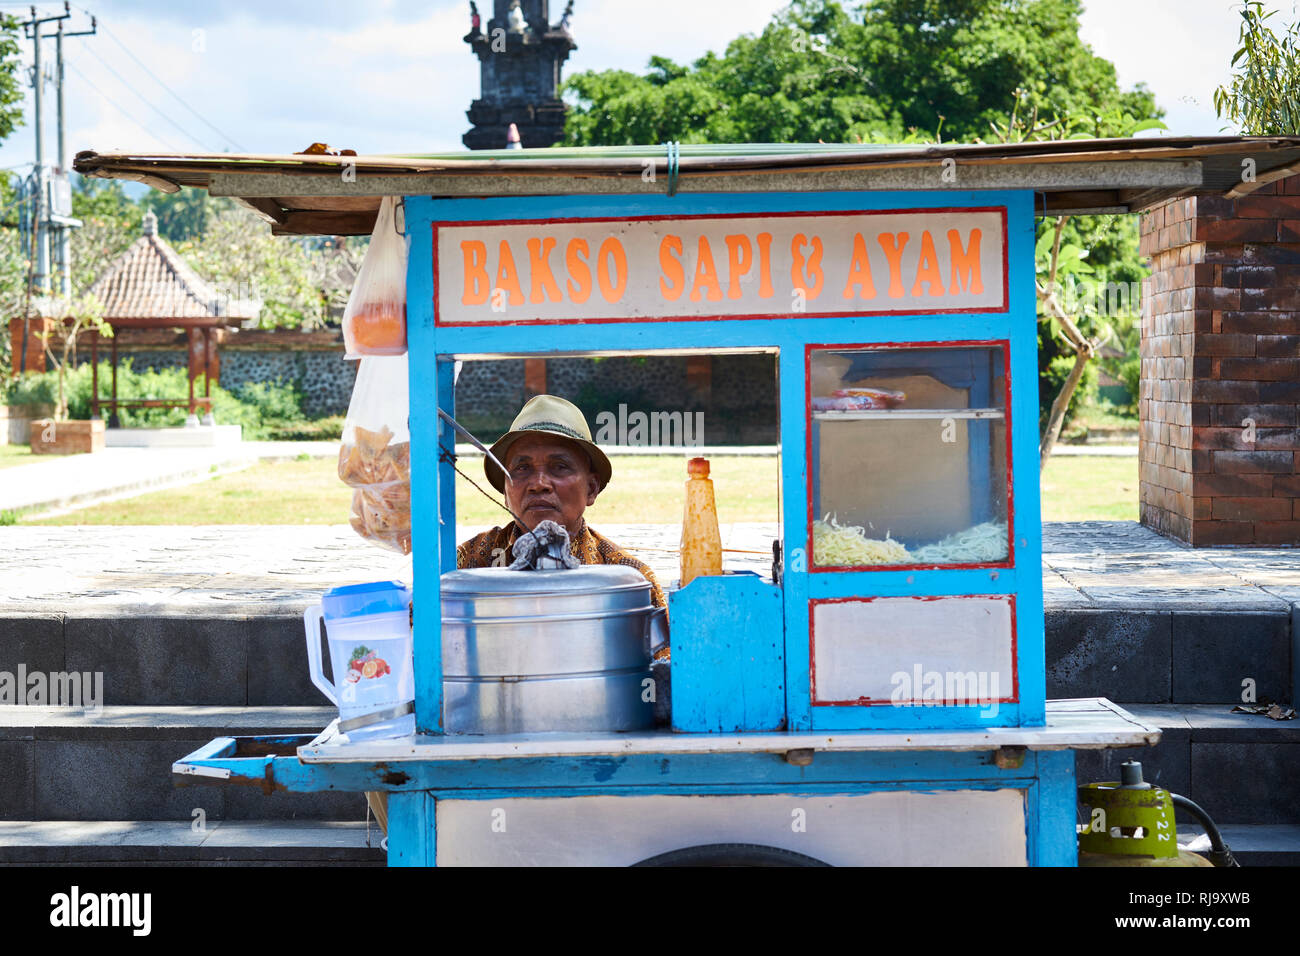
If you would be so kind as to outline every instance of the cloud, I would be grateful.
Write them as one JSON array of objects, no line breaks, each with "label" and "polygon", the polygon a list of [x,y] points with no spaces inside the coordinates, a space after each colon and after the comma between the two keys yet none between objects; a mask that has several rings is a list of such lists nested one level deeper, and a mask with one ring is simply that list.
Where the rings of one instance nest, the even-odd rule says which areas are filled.
[{"label": "cloud", "polygon": [[[1230,61],[1237,47],[1240,4],[1224,0],[1165,0],[1134,3],[1129,0],[1085,0],[1080,35],[1099,55],[1115,62],[1119,79],[1124,88],[1143,81],[1155,92],[1158,104],[1166,110],[1167,135],[1219,135],[1226,123],[1218,119],[1213,106],[1214,89],[1231,81]],[[1267,0],[1265,7],[1280,11],[1273,21],[1275,31],[1294,19],[1292,4]]]},{"label": "cloud", "polygon": [[[204,3],[178,3],[172,0],[83,0],[78,5],[107,20],[169,23],[187,28],[215,28],[234,21],[254,20],[263,26],[286,26],[300,28],[308,24],[349,30],[377,17],[404,22],[418,19],[429,9],[429,3],[418,0],[367,0],[363,3],[347,0],[223,0]],[[468,2],[457,5],[465,11],[464,20],[468,23]]]}]

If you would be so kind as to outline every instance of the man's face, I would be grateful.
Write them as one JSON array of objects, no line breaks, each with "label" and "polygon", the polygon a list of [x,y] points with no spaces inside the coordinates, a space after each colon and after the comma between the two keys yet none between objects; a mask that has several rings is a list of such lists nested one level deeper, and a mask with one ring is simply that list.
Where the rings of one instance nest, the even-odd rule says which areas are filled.
[{"label": "man's face", "polygon": [[572,537],[577,534],[585,508],[593,504],[599,491],[599,483],[586,454],[579,445],[562,438],[545,435],[528,435],[518,439],[509,447],[505,462],[511,481],[506,483],[506,500],[512,510],[531,531],[543,520],[551,520],[565,527]]}]

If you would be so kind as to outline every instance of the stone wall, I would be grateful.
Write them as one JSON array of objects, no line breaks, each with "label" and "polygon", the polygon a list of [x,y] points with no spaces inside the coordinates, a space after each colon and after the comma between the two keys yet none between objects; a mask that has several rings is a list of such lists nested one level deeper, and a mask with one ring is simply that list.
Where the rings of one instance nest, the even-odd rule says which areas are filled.
[{"label": "stone wall", "polygon": [[[617,415],[620,403],[629,411],[704,412],[704,444],[771,444],[777,440],[775,356],[767,355],[729,355],[712,358],[711,386],[705,390],[688,381],[686,357],[613,357],[601,359],[570,358],[550,359],[546,362],[546,391],[577,403],[594,429],[598,413],[606,410]],[[526,399],[523,360],[487,360],[466,362],[457,381],[457,416],[466,426],[492,436],[505,431]]]},{"label": "stone wall", "polygon": [[[346,414],[358,363],[344,360],[341,342],[334,333],[260,332],[234,332],[219,346],[220,360],[219,385],[232,392],[244,383],[282,381],[296,384],[302,392],[305,413],[310,417]],[[185,368],[186,356],[183,348],[145,344],[135,345],[123,341],[119,346],[119,357],[124,362],[129,359],[135,369]]]},{"label": "stone wall", "polygon": [[1194,545],[1300,545],[1300,300],[1300,177],[1289,177],[1237,199],[1200,195],[1169,201],[1142,216],[1141,252],[1151,258],[1152,274],[1146,283],[1147,312],[1142,326],[1139,442],[1141,521],[1151,528]]},{"label": "stone wall", "polygon": [[344,360],[341,352],[300,351],[294,352],[248,351],[232,349],[222,352],[221,383],[225,388],[232,389],[245,382],[272,381],[278,379],[297,383],[303,395],[304,412],[310,417],[345,414],[355,379],[357,362]]},{"label": "stone wall", "polygon": [[[618,413],[620,403],[632,411],[703,412],[705,444],[768,444],[777,441],[775,356],[746,354],[713,357],[707,360],[707,375],[688,374],[686,357],[563,358],[546,360],[546,391],[574,401],[586,414],[593,428],[599,411]],[[312,417],[346,413],[358,363],[342,359],[342,347],[335,332],[243,331],[229,334],[220,346],[220,385],[232,391],[244,383],[280,380],[297,383],[304,395],[305,412]],[[457,418],[474,431],[494,436],[507,428],[527,398],[524,359],[467,361],[457,382]],[[119,355],[138,369],[185,367],[185,350],[155,335],[148,339],[119,341]]]}]

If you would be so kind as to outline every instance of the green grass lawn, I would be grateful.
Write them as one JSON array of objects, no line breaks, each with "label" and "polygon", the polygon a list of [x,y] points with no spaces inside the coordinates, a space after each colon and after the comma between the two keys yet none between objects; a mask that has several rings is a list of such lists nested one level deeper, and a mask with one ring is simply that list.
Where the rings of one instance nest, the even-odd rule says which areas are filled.
[{"label": "green grass lawn", "polygon": [[1042,516],[1044,521],[1121,520],[1138,520],[1138,457],[1080,456],[1055,456],[1050,458],[1041,478]]},{"label": "green grass lawn", "polygon": [[[86,508],[53,518],[19,520],[23,523],[71,525],[208,524],[345,524],[349,515],[351,490],[338,481],[334,459],[264,463],[236,473],[216,476],[195,484]],[[1045,521],[1137,519],[1137,457],[1053,457],[1043,477],[1043,514]],[[674,523],[681,521],[685,459],[673,456],[617,456],[613,460],[615,478],[587,514],[593,524]],[[721,522],[776,521],[777,458],[722,456],[710,460]],[[462,479],[457,477],[458,523],[471,528],[501,525],[509,516]],[[479,459],[464,459],[460,468],[490,492]],[[0,446],[0,464],[7,461],[2,451],[12,446]]]},{"label": "green grass lawn", "polygon": [[3,468],[32,463],[46,459],[32,455],[30,446],[17,444],[0,445],[0,468]]}]

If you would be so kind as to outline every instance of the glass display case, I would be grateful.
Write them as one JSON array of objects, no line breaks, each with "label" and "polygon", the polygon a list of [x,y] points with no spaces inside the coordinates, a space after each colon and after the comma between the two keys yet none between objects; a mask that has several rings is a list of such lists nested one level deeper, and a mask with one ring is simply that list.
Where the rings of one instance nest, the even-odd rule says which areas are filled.
[{"label": "glass display case", "polygon": [[1011,479],[1008,440],[1008,345],[1004,342],[906,346],[808,346],[808,386],[811,566],[813,570],[1010,566],[1012,558]]}]

